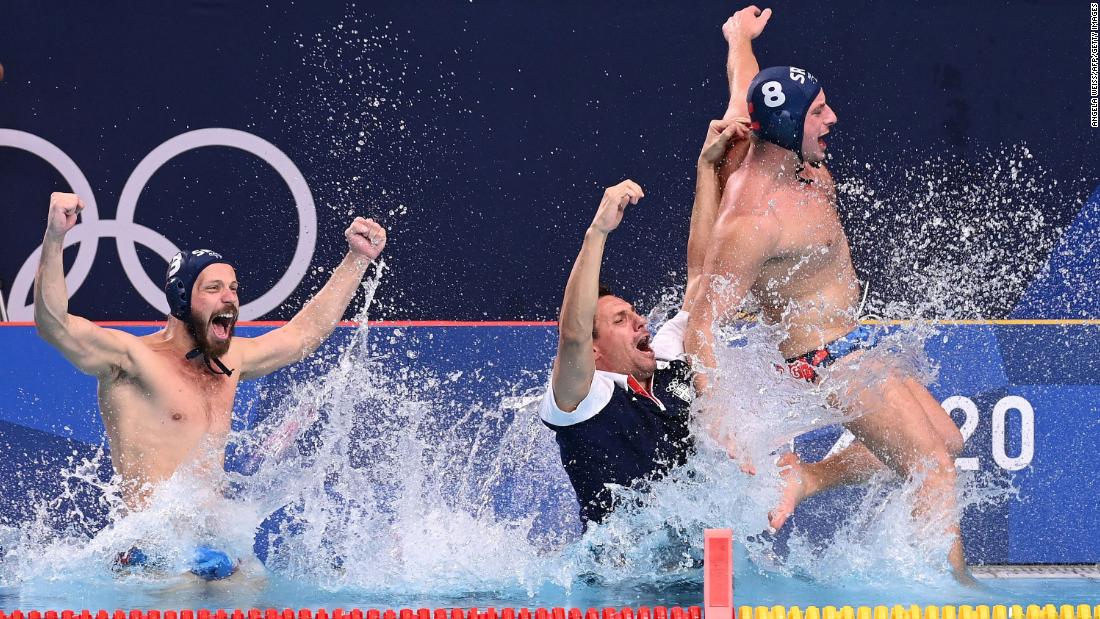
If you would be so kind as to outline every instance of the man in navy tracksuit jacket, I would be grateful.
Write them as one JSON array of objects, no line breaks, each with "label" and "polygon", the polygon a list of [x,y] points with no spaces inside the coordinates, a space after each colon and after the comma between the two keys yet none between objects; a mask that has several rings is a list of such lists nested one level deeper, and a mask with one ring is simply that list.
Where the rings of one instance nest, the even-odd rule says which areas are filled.
[{"label": "man in navy tracksuit jacket", "polygon": [[[647,329],[646,321],[629,302],[600,287],[599,272],[608,234],[620,224],[626,206],[637,204],[644,194],[640,186],[628,180],[606,190],[595,217],[587,232],[566,287],[559,320],[559,343],[550,385],[540,404],[540,417],[555,432],[564,466],[577,494],[583,522],[601,522],[614,506],[609,485],[629,486],[640,480],[657,480],[673,467],[684,463],[693,445],[689,425],[689,405],[694,396],[690,366],[683,357],[683,334],[689,314],[683,309],[653,337]],[[748,136],[748,129],[741,121],[712,121],[699,161],[697,188],[688,243],[688,299],[702,266],[707,233],[713,224],[720,195],[719,168],[732,141]]]}]

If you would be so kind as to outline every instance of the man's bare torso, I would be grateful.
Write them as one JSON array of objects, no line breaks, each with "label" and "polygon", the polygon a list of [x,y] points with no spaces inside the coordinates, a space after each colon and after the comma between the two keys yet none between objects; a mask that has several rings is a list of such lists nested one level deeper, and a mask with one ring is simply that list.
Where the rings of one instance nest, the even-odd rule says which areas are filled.
[{"label": "man's bare torso", "polygon": [[[806,167],[800,175],[812,183],[796,179],[792,173],[778,177],[760,169],[761,164],[750,157],[737,172],[730,176],[716,227],[716,238],[722,238],[722,229],[737,225],[737,218],[763,218],[778,229],[776,243],[764,259],[757,278],[751,286],[751,292],[760,303],[766,320],[784,326],[787,337],[780,345],[781,353],[788,358],[806,353],[842,336],[855,327],[860,288],[850,257],[848,242],[837,213],[834,182],[825,168]],[[726,246],[725,251],[739,251],[735,244]]]},{"label": "man's bare torso", "polygon": [[[225,441],[231,427],[232,408],[239,377],[212,374],[199,362],[188,360],[177,350],[164,345],[162,332],[142,337],[135,337],[128,362],[99,377],[98,401],[110,444],[114,469],[122,477],[124,498],[130,507],[137,507],[147,498],[151,485],[167,479],[184,463],[193,465],[198,473],[216,473],[223,466]],[[232,348],[222,359],[229,367],[238,367],[236,351]]]}]

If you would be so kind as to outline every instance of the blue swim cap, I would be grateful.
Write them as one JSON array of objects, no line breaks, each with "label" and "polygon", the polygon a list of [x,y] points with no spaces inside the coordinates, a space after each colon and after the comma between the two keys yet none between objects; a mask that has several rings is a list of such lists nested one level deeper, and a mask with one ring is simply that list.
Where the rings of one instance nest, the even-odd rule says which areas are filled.
[{"label": "blue swim cap", "polygon": [[777,66],[762,70],[754,78],[749,86],[747,98],[752,128],[758,137],[794,152],[801,158],[805,116],[811,104],[822,89],[815,77],[803,69],[787,66]]},{"label": "blue swim cap", "polygon": [[191,321],[191,297],[194,284],[201,272],[210,265],[216,263],[231,264],[218,253],[207,249],[199,249],[189,251],[185,250],[178,253],[170,261],[167,273],[167,278],[164,289],[170,309],[171,315],[182,321],[187,322]]},{"label": "blue swim cap", "polygon": [[197,546],[194,551],[190,572],[208,581],[224,579],[234,574],[238,566],[238,562],[234,562],[227,553],[207,546]]}]

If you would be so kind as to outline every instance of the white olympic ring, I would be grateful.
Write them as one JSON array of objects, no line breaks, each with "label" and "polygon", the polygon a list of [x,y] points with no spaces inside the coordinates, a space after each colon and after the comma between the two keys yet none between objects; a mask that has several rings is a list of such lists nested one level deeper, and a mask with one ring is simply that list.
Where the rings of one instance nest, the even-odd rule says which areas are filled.
[{"label": "white olympic ring", "polygon": [[[162,288],[151,280],[138,259],[135,243],[148,247],[167,261],[179,250],[172,242],[154,230],[134,222],[138,197],[154,173],[167,161],[184,152],[206,146],[228,146],[249,152],[263,160],[275,169],[291,191],[298,213],[298,241],[288,270],[267,293],[239,308],[240,320],[253,320],[275,309],[293,292],[308,270],[316,245],[316,210],[311,191],[297,166],[281,151],[271,143],[247,132],[224,128],[207,128],[188,132],[170,139],[153,150],[138,164],[123,187],[115,220],[100,220],[91,185],[72,159],[51,143],[33,134],[11,129],[0,129],[0,144],[30,152],[51,164],[85,202],[82,221],[66,235],[65,246],[80,243],[72,269],[65,278],[69,295],[74,294],[84,282],[94,261],[100,238],[114,237],[124,271],[137,292],[153,307],[166,315],[169,310]],[[13,282],[7,305],[9,319],[15,321],[33,321],[33,303],[25,302],[32,289],[41,250],[40,245],[23,264]]]}]

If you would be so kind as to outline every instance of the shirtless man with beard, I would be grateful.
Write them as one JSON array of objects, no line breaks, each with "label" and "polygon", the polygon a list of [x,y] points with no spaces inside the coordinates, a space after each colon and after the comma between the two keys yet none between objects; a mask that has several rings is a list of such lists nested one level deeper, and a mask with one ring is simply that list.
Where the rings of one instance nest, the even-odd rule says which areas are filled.
[{"label": "shirtless man with beard", "polygon": [[[742,72],[730,92],[748,92],[746,99],[732,101],[727,116],[750,116],[754,136],[741,152],[731,153],[736,166],[726,182],[702,273],[706,281],[695,289],[684,348],[697,360],[696,370],[716,367],[712,326],[730,322],[751,294],[760,304],[764,321],[782,326],[786,338],[778,346],[793,376],[813,383],[832,373],[833,405],[844,409],[850,421],[844,424],[858,439],[847,449],[821,463],[802,465],[790,455],[779,463],[793,466],[797,476],[787,488],[783,503],[772,513],[772,525],[780,527],[799,500],[824,488],[860,481],[885,465],[904,478],[922,478],[914,516],[944,524],[955,539],[947,558],[957,579],[968,581],[956,510],[956,474],[954,460],[963,443],[955,423],[924,386],[911,377],[867,364],[861,368],[859,358],[877,343],[878,333],[857,321],[860,285],[851,262],[847,238],[838,217],[834,181],[824,166],[827,137],[837,119],[815,77],[801,68],[784,66],[767,68],[752,75]],[[730,44],[730,57],[755,65],[748,31],[759,33],[772,11],[749,7],[735,15],[723,30]],[[721,427],[721,403],[712,403],[703,410],[709,427]],[[696,388],[705,395],[710,377],[697,373]]]},{"label": "shirtless man with beard", "polygon": [[[198,471],[222,471],[238,381],[258,378],[308,357],[330,335],[353,298],[369,265],[379,256],[387,241],[384,229],[370,219],[356,218],[344,232],[350,249],[319,293],[286,325],[254,338],[233,338],[239,307],[236,272],[227,260],[211,250],[182,251],[171,260],[165,290],[171,311],[164,329],[144,337],[100,326],[69,313],[62,258],[65,234],[75,226],[84,203],[77,195],[53,192],[35,285],[35,322],[39,335],[56,349],[80,371],[98,378],[98,401],[110,447],[112,464],[121,481],[123,502],[132,510],[143,509],[156,485],[170,478],[184,463]],[[228,577],[236,567],[232,559],[208,548],[214,554],[196,555],[194,573],[209,579]],[[136,548],[118,558],[119,565],[141,564],[146,555]]]}]

